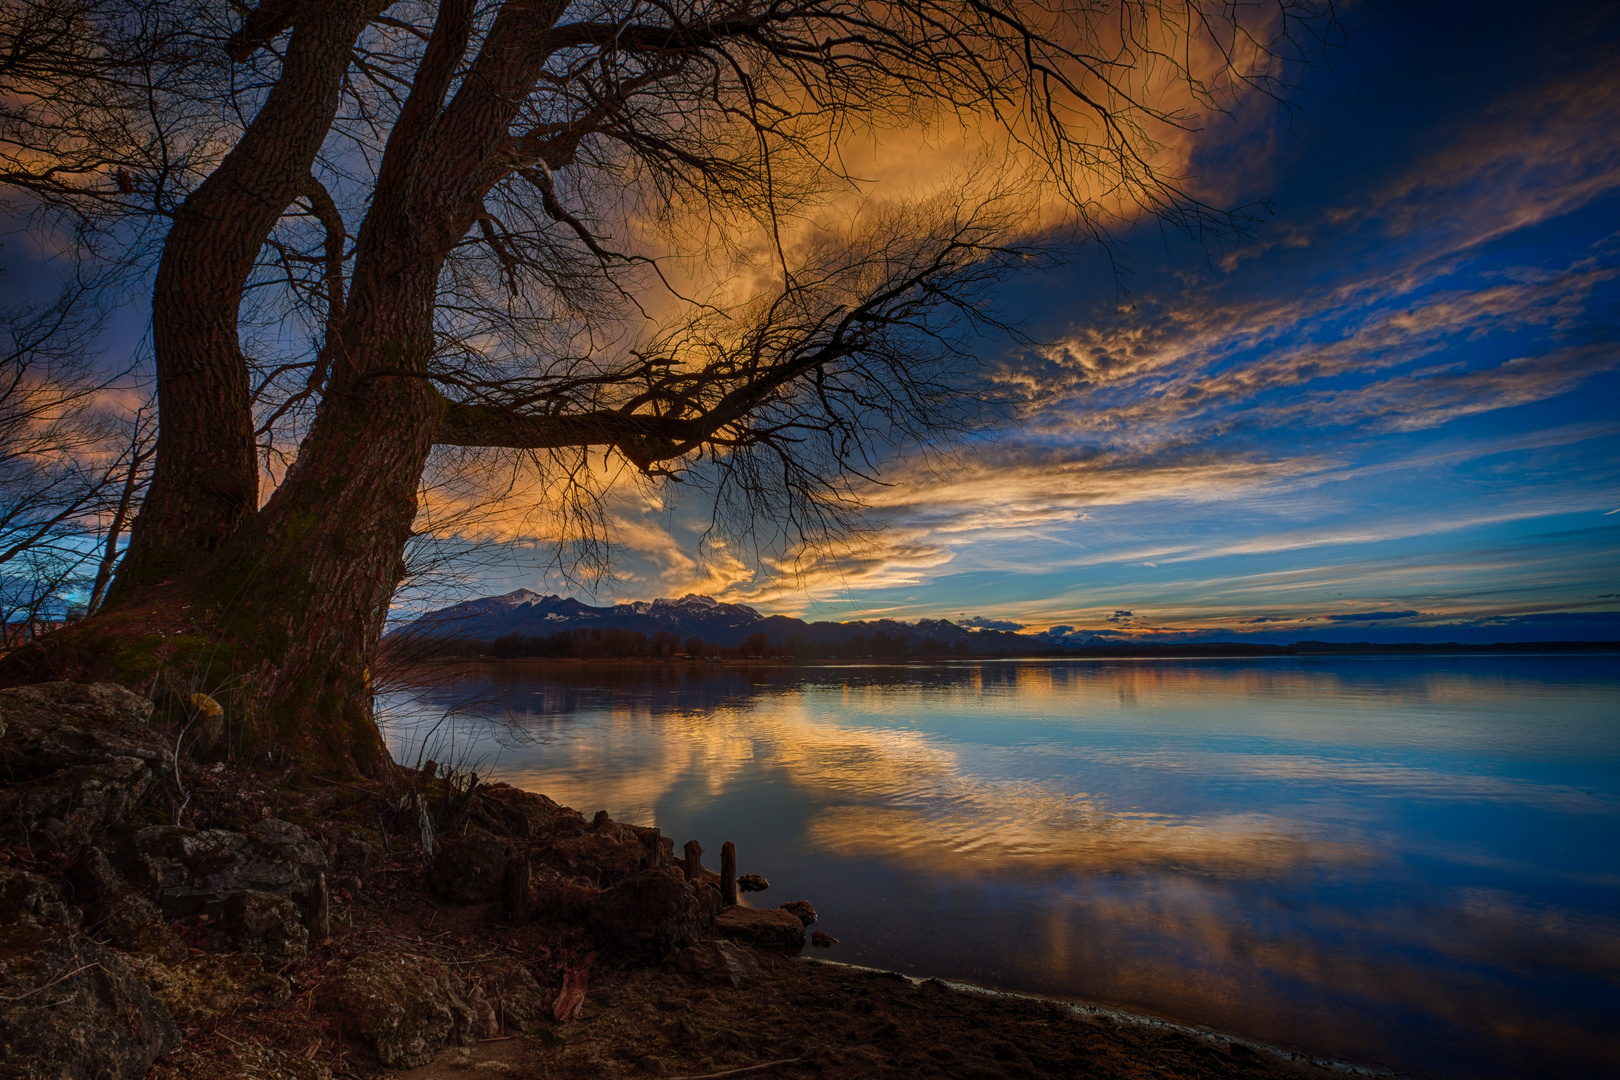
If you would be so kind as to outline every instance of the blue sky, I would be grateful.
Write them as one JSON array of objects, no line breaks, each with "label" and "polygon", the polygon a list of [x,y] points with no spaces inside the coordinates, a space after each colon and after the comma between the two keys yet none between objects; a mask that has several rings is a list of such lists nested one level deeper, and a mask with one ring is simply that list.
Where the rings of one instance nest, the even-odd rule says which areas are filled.
[{"label": "blue sky", "polygon": [[[692,560],[697,508],[653,504],[625,518],[619,577],[598,598],[664,595],[692,589],[807,618],[972,617],[1023,626],[1142,637],[1364,640],[1620,639],[1620,61],[1620,15],[1600,4],[1562,6],[1556,20],[1531,4],[1391,3],[1350,9],[1350,48],[1304,80],[1293,116],[1255,108],[1210,123],[1190,164],[1198,190],[1228,204],[1271,200],[1256,238],[1210,250],[1150,227],[1126,237],[1125,304],[1102,258],[1084,255],[1010,295],[1048,348],[1007,353],[1005,343],[985,343],[986,356],[1009,380],[1053,395],[1038,411],[941,470],[902,461],[871,496],[881,533],[869,547],[811,565],[799,580],[770,580]],[[522,568],[521,557],[486,583],[567,590]]]},{"label": "blue sky", "polygon": [[[1044,396],[1022,420],[944,462],[896,461],[869,492],[873,536],[832,555],[764,566],[716,547],[699,554],[706,507],[678,491],[621,490],[610,507],[616,574],[589,591],[545,571],[552,549],[502,525],[457,587],[480,595],[527,587],[601,601],[699,593],[813,619],[950,617],[1062,634],[1163,638],[1401,640],[1620,639],[1620,65],[1620,14],[1611,3],[1535,4],[1390,1],[1342,6],[1353,31],[1347,48],[1302,78],[1289,113],[1256,101],[1209,120],[1183,163],[1191,189],[1218,206],[1267,203],[1253,238],[1206,247],[1147,223],[1121,238],[1122,274],[1094,249],[1006,293],[1041,348],[983,342],[984,361],[1013,388]],[[35,241],[12,230],[0,255],[15,294],[49,286]],[[147,313],[136,299],[116,319],[109,364],[137,352]],[[934,157],[894,151],[914,177],[934,169]]]}]

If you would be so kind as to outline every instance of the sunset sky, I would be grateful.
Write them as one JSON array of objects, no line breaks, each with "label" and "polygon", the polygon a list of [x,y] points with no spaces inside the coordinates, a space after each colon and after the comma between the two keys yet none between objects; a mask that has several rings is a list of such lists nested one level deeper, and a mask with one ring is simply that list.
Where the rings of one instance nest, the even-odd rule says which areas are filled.
[{"label": "sunset sky", "polygon": [[[512,541],[462,583],[464,596],[531,588],[600,603],[698,592],[805,619],[948,618],[1013,629],[1147,637],[1362,640],[1620,639],[1620,58],[1620,10],[1602,1],[1559,5],[1391,1],[1343,6],[1351,40],[1300,81],[1292,114],[1259,101],[1207,121],[1183,164],[1191,190],[1221,206],[1268,202],[1255,237],[1204,244],[1147,223],[1123,234],[1114,264],[1094,247],[1008,289],[1002,303],[1045,348],[984,340],[982,359],[1012,385],[1049,395],[1034,413],[944,462],[897,461],[867,494],[876,531],[871,544],[781,575],[719,550],[698,556],[706,509],[698,499],[625,490],[612,504],[617,576],[589,590],[546,571],[546,545]],[[912,146],[901,131],[874,152],[870,171],[905,183],[951,162],[949,145]],[[26,237],[12,232],[0,257],[12,288],[43,284]],[[147,314],[135,301],[116,326],[131,343],[141,338]]]},{"label": "sunset sky", "polygon": [[[1158,636],[1412,640],[1620,639],[1620,312],[1620,13],[1604,3],[1562,6],[1556,19],[1536,4],[1389,3],[1352,8],[1350,48],[1304,80],[1294,117],[1263,109],[1211,122],[1190,165],[1199,189],[1232,203],[1272,200],[1257,238],[1211,250],[1151,227],[1128,236],[1124,305],[1107,262],[1094,254],[1010,290],[1007,302],[1051,348],[1030,352],[986,341],[985,360],[1057,394],[1037,415],[936,473],[902,462],[870,497],[884,530],[874,547],[792,581],[749,579],[743,567],[693,561],[702,507],[646,504],[622,512],[620,576],[595,602],[698,591],[809,619],[950,617],[1023,627]],[[481,592],[521,586],[590,596],[536,573],[520,548],[484,578]]]}]

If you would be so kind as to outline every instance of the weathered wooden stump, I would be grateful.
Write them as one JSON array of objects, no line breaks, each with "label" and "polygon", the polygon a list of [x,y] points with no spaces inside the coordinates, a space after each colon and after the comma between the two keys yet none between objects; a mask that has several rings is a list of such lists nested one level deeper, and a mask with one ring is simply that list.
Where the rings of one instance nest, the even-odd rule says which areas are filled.
[{"label": "weathered wooden stump", "polygon": [[696,840],[690,840],[684,846],[684,860],[682,868],[685,877],[688,882],[696,879],[701,868],[701,862],[702,848]]},{"label": "weathered wooden stump", "polygon": [[735,844],[727,840],[722,846],[721,859],[721,893],[723,905],[736,907],[738,899]]}]

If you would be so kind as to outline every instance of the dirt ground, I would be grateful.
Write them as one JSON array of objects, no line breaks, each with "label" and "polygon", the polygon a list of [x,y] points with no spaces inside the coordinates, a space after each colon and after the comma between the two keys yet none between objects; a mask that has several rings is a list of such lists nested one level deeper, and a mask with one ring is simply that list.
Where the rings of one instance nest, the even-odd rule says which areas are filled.
[{"label": "dirt ground", "polygon": [[655,971],[613,975],[603,981],[581,1020],[529,1036],[449,1051],[428,1067],[400,1074],[411,1080],[457,1080],[482,1075],[539,1078],[767,1076],[784,1080],[819,1077],[985,1080],[1026,1077],[1195,1078],[1328,1076],[1335,1073],[1262,1047],[1160,1027],[1123,1023],[1036,999],[966,992],[932,979],[917,984],[897,975],[806,959],[776,961],[761,984],[739,988],[694,987],[679,975]]},{"label": "dirt ground", "polygon": [[768,950],[748,950],[760,969],[739,987],[661,967],[628,970],[592,969],[580,1017],[558,1022],[547,1016],[538,1029],[445,1048],[430,1065],[407,1071],[386,1071],[312,1006],[316,991],[351,956],[385,947],[436,959],[465,971],[494,959],[523,959],[549,995],[562,987],[564,972],[586,946],[539,927],[509,927],[490,908],[449,906],[413,886],[407,874],[384,874],[340,915],[340,929],[290,972],[296,993],[279,1008],[235,1015],[188,1034],[180,1050],[156,1064],[151,1080],[189,1080],[247,1074],[267,1080],[314,1080],[321,1065],[338,1077],[394,1076],[406,1080],[666,1078],[947,1078],[953,1080],[1016,1078],[1284,1078],[1369,1075],[1255,1044],[1121,1014],[1029,997],[990,993]]}]

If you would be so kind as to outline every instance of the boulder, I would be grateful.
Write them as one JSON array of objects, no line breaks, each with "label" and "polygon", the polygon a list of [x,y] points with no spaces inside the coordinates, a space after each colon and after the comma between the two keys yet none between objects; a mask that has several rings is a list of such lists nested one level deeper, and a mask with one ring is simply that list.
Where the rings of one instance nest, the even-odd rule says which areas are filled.
[{"label": "boulder", "polygon": [[184,917],[201,912],[218,913],[229,895],[246,890],[271,893],[283,897],[309,893],[327,864],[321,848],[296,825],[272,818],[255,823],[242,832],[219,829],[201,831],[173,826],[156,826],[140,830],[118,849],[112,862],[171,918]]},{"label": "boulder", "polygon": [[605,963],[622,965],[658,959],[695,943],[707,925],[706,913],[696,891],[676,866],[665,866],[628,877],[601,893],[590,907],[588,917],[589,928]]},{"label": "boulder", "polygon": [[132,962],[76,930],[77,912],[64,903],[52,884],[34,875],[0,867],[0,1077],[39,1080],[133,1080],[146,1074],[155,1059],[176,1046],[176,1028],[169,1010],[156,999]]},{"label": "boulder", "polygon": [[258,957],[246,954],[217,955],[211,954],[173,965],[150,960],[141,963],[142,971],[155,996],[167,1006],[178,1023],[187,1027],[201,1025],[236,1013],[281,1005],[290,998],[291,988],[287,980],[264,970]]},{"label": "boulder", "polygon": [[797,900],[785,903],[779,906],[779,910],[786,911],[796,916],[805,927],[817,922],[817,914],[814,908],[808,901]]},{"label": "boulder", "polygon": [[804,924],[794,912],[777,909],[753,909],[737,906],[724,909],[715,918],[715,928],[722,936],[757,946],[793,949],[802,947],[805,942]]},{"label": "boulder", "polygon": [[487,1031],[489,1018],[484,1014],[482,994],[470,1002],[445,965],[423,957],[369,953],[354,959],[338,978],[320,988],[315,999],[319,1008],[335,1017],[345,1032],[362,1037],[384,1066],[403,1069],[426,1065],[446,1045],[469,1045]]},{"label": "boulder", "polygon": [[0,820],[5,831],[37,848],[72,854],[82,849],[94,835],[124,820],[174,763],[166,740],[147,726],[152,703],[114,684],[51,683],[0,690],[0,773],[12,781],[0,794]]},{"label": "boulder", "polygon": [[469,904],[492,900],[501,895],[504,887],[506,864],[512,851],[507,842],[492,837],[480,836],[445,840],[440,843],[430,874],[430,884],[435,892],[454,903]]},{"label": "boulder", "polygon": [[683,949],[676,962],[681,970],[699,981],[739,988],[763,976],[759,961],[744,947],[727,940],[711,940]]},{"label": "boulder", "polygon": [[279,966],[298,960],[308,953],[309,934],[302,922],[299,907],[286,897],[255,890],[243,890],[229,895],[224,905],[224,924],[227,937],[233,947],[241,951],[257,955],[266,963]]}]

